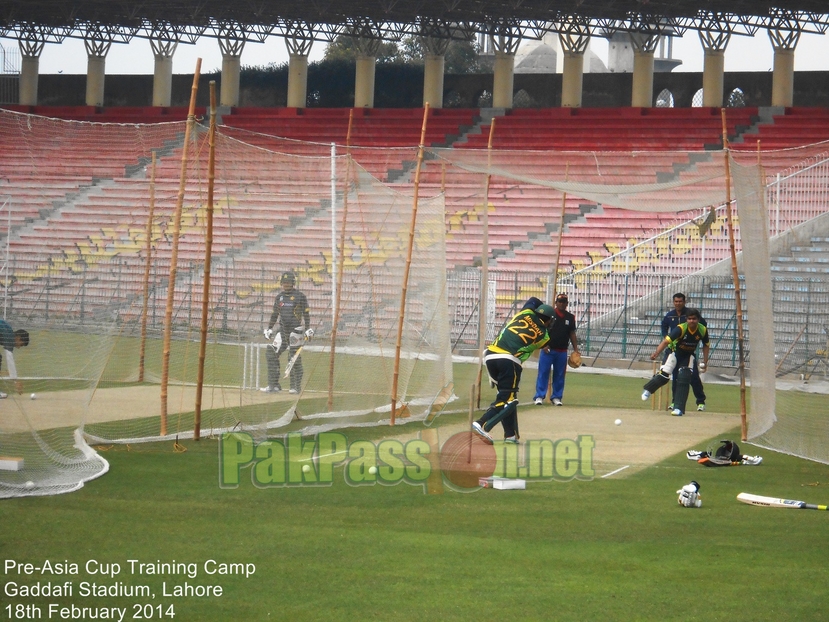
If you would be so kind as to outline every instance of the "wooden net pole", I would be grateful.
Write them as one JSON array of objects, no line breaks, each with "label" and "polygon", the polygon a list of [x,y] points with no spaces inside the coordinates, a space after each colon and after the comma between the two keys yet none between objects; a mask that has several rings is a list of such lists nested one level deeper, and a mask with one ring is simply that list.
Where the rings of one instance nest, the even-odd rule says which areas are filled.
[{"label": "wooden net pole", "polygon": [[747,438],[746,380],[745,371],[745,362],[744,339],[741,294],[737,262],[732,211],[730,157],[727,135],[726,108],[721,109],[723,143],[725,160],[726,206],[727,227],[729,238],[729,245],[731,258],[732,278],[734,287],[738,350],[738,362],[740,377],[740,399],[741,437],[744,442]]},{"label": "wooden net pole", "polygon": [[170,348],[172,325],[172,315],[174,299],[182,210],[186,185],[188,154],[190,135],[195,122],[195,107],[201,63],[201,58],[197,58],[192,87],[183,145],[179,190],[173,221],[173,228],[171,258],[164,322],[161,385],[161,414],[160,433],[162,437],[167,435],[167,404],[169,373]]},{"label": "wooden net pole", "polygon": [[351,166],[350,145],[353,123],[353,107],[349,113],[349,119],[346,140],[346,169],[344,185],[342,219],[340,230],[339,249],[339,267],[332,265],[333,278],[336,284],[334,314],[331,336],[329,364],[329,375],[327,408],[330,413],[333,409],[333,402],[337,330],[341,311],[341,301],[345,259],[345,250],[346,228],[348,209],[348,198]]},{"label": "wooden net pole", "polygon": [[209,148],[208,165],[208,186],[206,212],[206,225],[203,294],[202,300],[200,332],[200,341],[197,382],[195,401],[194,428],[194,440],[200,440],[202,399],[206,353],[206,346],[210,291],[210,280],[212,256],[215,171],[215,143],[216,121],[216,82],[211,80],[209,84],[210,94],[210,121],[208,137]]},{"label": "wooden net pole", "polygon": [[[553,275],[552,292],[554,301],[558,292],[557,287],[557,278],[559,269],[561,249],[561,246],[565,217],[567,193],[563,191],[562,195],[560,217],[559,227],[557,239],[557,249],[555,259]],[[568,181],[569,175],[569,160],[566,164],[565,178],[565,182]]]},{"label": "wooden net pole", "polygon": [[414,244],[414,239],[417,220],[418,200],[420,177],[424,156],[426,133],[429,109],[429,104],[427,101],[424,106],[423,119],[413,187],[413,203],[411,220],[408,239],[408,245],[401,292],[401,300],[398,321],[398,330],[396,344],[391,401],[391,416],[390,420],[391,426],[395,424],[398,394],[399,370],[407,293],[409,276]]},{"label": "wooden net pole", "polygon": [[153,150],[152,155],[150,184],[149,211],[146,230],[145,261],[145,266],[143,282],[143,296],[141,318],[140,342],[139,349],[139,362],[138,383],[144,382],[147,325],[150,273],[152,262],[152,238],[155,203],[155,183],[157,154]]},{"label": "wooden net pole", "polygon": [[[483,352],[486,346],[486,325],[488,301],[488,218],[489,193],[491,180],[491,175],[488,171],[485,178],[483,207],[482,212],[482,242],[481,265],[481,286],[479,300],[478,342],[479,362],[479,367],[476,382],[476,407],[480,409],[482,375],[483,371]],[[493,118],[490,127],[487,146],[488,160],[488,170],[491,165],[491,155],[496,119]]]}]

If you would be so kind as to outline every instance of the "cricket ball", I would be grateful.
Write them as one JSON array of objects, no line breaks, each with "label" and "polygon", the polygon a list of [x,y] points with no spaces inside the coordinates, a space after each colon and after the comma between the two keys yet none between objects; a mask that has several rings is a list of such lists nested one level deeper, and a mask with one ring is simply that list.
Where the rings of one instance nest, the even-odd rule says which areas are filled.
[{"label": "cricket ball", "polygon": [[34,482],[30,480],[25,483],[25,488],[28,489],[34,488]]},{"label": "cricket ball", "polygon": [[376,466],[372,466],[368,468],[368,473],[372,475],[376,475],[378,471]]},{"label": "cricket ball", "polygon": [[442,445],[440,452],[440,467],[445,479],[455,486],[462,489],[471,489],[478,488],[480,478],[493,476],[496,466],[496,455],[495,448],[470,431],[455,434]]},{"label": "cricket ball", "polygon": [[35,400],[36,399],[36,395],[35,393],[31,393],[30,398],[31,400]]},{"label": "cricket ball", "polygon": [[618,426],[622,424],[622,420],[620,419],[616,419],[614,423],[615,423],[616,426]]},{"label": "cricket ball", "polygon": [[302,469],[303,473],[309,473],[311,470],[311,466],[308,464],[306,464],[302,466]]}]

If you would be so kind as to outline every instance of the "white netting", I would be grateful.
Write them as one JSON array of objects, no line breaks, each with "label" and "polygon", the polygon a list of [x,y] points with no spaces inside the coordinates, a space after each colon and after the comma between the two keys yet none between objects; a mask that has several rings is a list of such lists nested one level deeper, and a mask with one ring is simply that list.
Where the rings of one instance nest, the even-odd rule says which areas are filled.
[{"label": "white netting", "polygon": [[[21,471],[0,470],[0,495],[47,494],[72,488],[105,471],[106,465],[85,443],[187,437],[194,433],[208,214],[208,132],[195,125],[185,146],[186,123],[138,126],[71,123],[8,113],[0,113],[7,210],[6,319],[31,331],[31,344],[16,357],[26,395],[12,395],[3,405],[17,416],[3,418],[2,454],[24,459]],[[304,430],[389,421],[393,396],[397,423],[437,414],[453,393],[446,286],[442,196],[415,201],[413,195],[390,189],[345,155],[332,155],[330,148],[302,156],[273,152],[217,135],[212,227],[211,282],[200,423],[202,435],[229,429],[247,429],[264,436],[270,430]],[[266,342],[262,335],[285,271],[296,274],[296,288],[307,296],[315,335],[300,354],[304,372],[299,393],[262,393],[267,381]],[[177,207],[181,209],[175,291],[167,298]],[[339,300],[336,356],[331,358],[335,297]],[[171,333],[167,382],[163,382],[165,329]],[[409,262],[409,236],[414,208],[418,208]],[[409,275],[404,308],[400,287]],[[185,185],[180,183],[183,160],[187,162]],[[334,265],[341,288],[335,289]]]},{"label": "white netting", "polygon": [[[721,207],[726,197],[725,152],[486,152],[467,149],[427,149],[416,201],[413,189],[417,148],[333,147],[222,128],[217,136],[208,325],[201,410],[201,434],[240,428],[259,434],[388,423],[393,413],[398,420],[426,420],[452,399],[451,341],[478,334],[476,306],[481,283],[455,274],[448,289],[446,267],[472,270],[485,256],[503,269],[490,271],[489,329],[499,324],[497,314],[531,295],[548,298],[555,287],[550,259],[558,245],[556,224],[563,210],[567,232],[582,231],[577,245],[561,248],[562,267],[594,263],[592,272],[575,272],[558,283],[570,292],[573,307],[590,310],[594,334],[617,319],[663,312],[664,292],[685,278],[697,278],[704,288],[729,289],[728,238]],[[9,251],[5,265],[4,311],[10,324],[30,330],[33,344],[18,354],[18,369],[27,389],[0,404],[15,416],[5,418],[0,439],[3,456],[24,458],[24,470],[0,470],[0,495],[41,494],[71,489],[108,467],[83,441],[128,441],[193,435],[208,218],[208,144],[206,128],[195,125],[185,146],[186,124],[118,125],[72,123],[0,111],[1,189]],[[762,154],[767,178],[792,181],[766,190],[764,215],[761,171],[754,152],[732,152],[737,243],[766,233],[790,231],[806,203],[819,205],[828,184],[822,170],[824,145]],[[267,381],[265,328],[283,272],[296,274],[296,287],[308,297],[314,337],[302,350],[303,377],[298,394],[261,392]],[[767,255],[746,255],[745,287],[752,390],[750,433],[778,429],[783,419],[780,396],[774,411],[774,366],[757,360],[763,350],[781,352],[767,331],[779,319],[762,300],[768,293]],[[178,266],[173,296],[167,293],[174,236],[174,213],[181,206]],[[786,346],[797,345],[788,363],[808,356],[814,327],[802,338],[786,333]],[[634,334],[637,353],[626,335],[621,357],[638,356],[651,333]],[[503,267],[534,276],[531,281],[504,287]],[[718,344],[716,359],[736,367],[735,347]],[[167,384],[163,383],[165,326],[171,333]],[[734,321],[713,328],[733,343]],[[632,233],[624,245],[606,239],[622,228]],[[488,215],[487,249],[483,249],[483,209]],[[727,295],[711,299],[711,305],[731,306]],[[714,275],[692,276],[713,262]],[[713,221],[703,223],[710,208],[717,208]],[[823,270],[814,289],[826,284]],[[791,445],[799,432],[785,433]],[[653,238],[655,228],[671,232]],[[182,161],[188,162],[182,187]]]}]

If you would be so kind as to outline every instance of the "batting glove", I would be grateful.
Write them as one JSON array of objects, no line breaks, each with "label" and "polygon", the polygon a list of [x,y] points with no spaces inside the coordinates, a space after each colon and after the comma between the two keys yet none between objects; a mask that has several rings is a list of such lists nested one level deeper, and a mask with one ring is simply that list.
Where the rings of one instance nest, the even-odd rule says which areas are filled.
[{"label": "batting glove", "polygon": [[684,507],[701,507],[702,503],[699,493],[699,484],[693,480],[692,482],[686,485],[681,489],[677,491],[678,495],[678,504]]},{"label": "batting glove", "polygon": [[304,332],[305,337],[309,339],[313,337],[315,333],[314,332],[313,328],[309,328]]},{"label": "batting glove", "polygon": [[281,331],[278,331],[275,336],[274,340],[273,341],[273,347],[277,350],[279,350],[282,344],[282,336]]},{"label": "batting glove", "polygon": [[273,333],[272,329],[268,328],[264,328],[264,337],[269,340],[272,338]]}]

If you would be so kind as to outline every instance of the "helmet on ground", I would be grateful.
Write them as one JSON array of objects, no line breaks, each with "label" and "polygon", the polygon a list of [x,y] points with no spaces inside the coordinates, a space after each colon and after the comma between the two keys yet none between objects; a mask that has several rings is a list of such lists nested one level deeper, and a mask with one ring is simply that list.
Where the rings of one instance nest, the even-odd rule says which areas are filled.
[{"label": "helmet on ground", "polygon": [[293,272],[289,271],[282,274],[280,281],[282,285],[286,284],[295,285],[296,278]]},{"label": "helmet on ground", "polygon": [[730,462],[740,462],[741,456],[739,446],[734,442],[730,440],[720,440],[721,446],[717,448],[714,457],[721,460],[726,460]]},{"label": "helmet on ground", "polygon": [[541,317],[545,322],[550,320],[554,316],[555,312],[553,308],[546,304],[541,304],[534,310],[535,314]]}]

